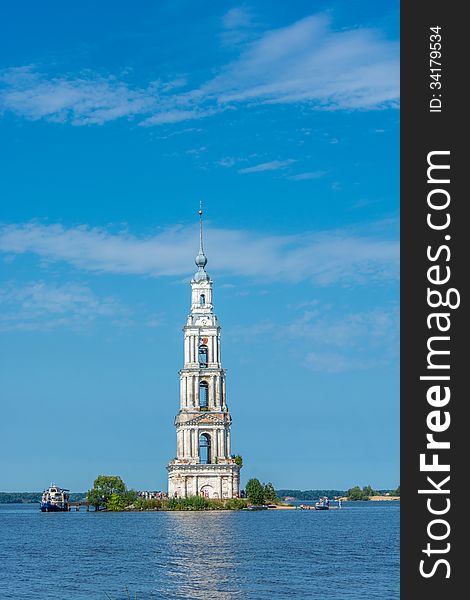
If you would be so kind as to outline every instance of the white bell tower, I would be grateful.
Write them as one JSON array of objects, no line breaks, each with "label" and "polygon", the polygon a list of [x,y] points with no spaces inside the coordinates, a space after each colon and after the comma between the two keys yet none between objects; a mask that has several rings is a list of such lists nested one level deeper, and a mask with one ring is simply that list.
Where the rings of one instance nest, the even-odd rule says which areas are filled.
[{"label": "white bell tower", "polygon": [[205,270],[207,259],[204,253],[202,229],[202,207],[199,211],[200,225],[200,239],[199,252],[195,260],[198,269],[191,281],[191,310],[184,328],[184,365],[180,372],[180,409],[175,419],[177,438],[176,458],[168,463],[168,497],[183,497],[202,495],[212,498],[229,498],[238,497],[240,488],[240,467],[231,456],[231,446],[230,435],[231,419],[226,400],[226,373],[221,364],[220,339],[220,327],[213,311],[212,296],[212,281]]}]

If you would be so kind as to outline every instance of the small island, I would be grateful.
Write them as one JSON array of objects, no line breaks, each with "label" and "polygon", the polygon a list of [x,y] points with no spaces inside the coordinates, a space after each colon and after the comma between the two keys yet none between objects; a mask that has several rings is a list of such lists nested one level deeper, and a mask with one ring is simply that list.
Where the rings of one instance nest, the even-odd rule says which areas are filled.
[{"label": "small island", "polygon": [[109,511],[113,512],[122,511],[180,511],[235,510],[258,507],[280,508],[289,506],[278,498],[271,482],[264,484],[255,478],[250,479],[246,486],[246,497],[240,498],[228,498],[220,499],[207,497],[203,495],[198,495],[186,497],[168,497],[165,493],[161,493],[160,497],[150,497],[134,490],[129,490],[120,476],[99,475],[95,480],[92,488],[87,492],[87,502],[98,511]]},{"label": "small island", "polygon": [[347,495],[340,499],[348,501],[383,501],[400,500],[400,486],[393,490],[374,490],[370,485],[364,486],[362,489],[357,485],[347,491]]}]

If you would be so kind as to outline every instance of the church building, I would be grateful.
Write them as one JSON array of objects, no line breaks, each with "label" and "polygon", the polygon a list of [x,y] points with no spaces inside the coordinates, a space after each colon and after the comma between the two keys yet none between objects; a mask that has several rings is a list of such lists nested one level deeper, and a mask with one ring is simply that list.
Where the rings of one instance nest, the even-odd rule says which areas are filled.
[{"label": "church building", "polygon": [[177,441],[176,456],[168,465],[168,497],[183,497],[202,495],[211,498],[231,498],[240,496],[240,466],[236,464],[231,451],[230,429],[232,420],[226,402],[226,372],[221,363],[220,327],[213,309],[212,296],[212,281],[205,270],[207,259],[204,253],[202,229],[202,210],[200,210],[200,241],[199,252],[195,260],[198,269],[191,281],[191,310],[184,328],[184,365],[180,372],[180,409],[175,419]]}]

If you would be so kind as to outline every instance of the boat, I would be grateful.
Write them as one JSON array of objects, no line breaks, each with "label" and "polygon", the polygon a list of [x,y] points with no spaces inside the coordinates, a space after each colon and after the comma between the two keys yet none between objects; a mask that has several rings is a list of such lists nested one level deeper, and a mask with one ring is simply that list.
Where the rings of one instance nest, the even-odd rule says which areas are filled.
[{"label": "boat", "polygon": [[328,498],[324,497],[326,498],[323,498],[317,502],[316,502],[314,506],[315,510],[329,510],[330,506],[330,502]]},{"label": "boat", "polygon": [[246,507],[241,510],[255,511],[264,510],[268,510],[268,506],[262,505],[250,505]]},{"label": "boat", "polygon": [[71,490],[61,488],[55,484],[53,482],[50,487],[43,492],[41,500],[40,509],[43,512],[55,512],[68,511],[69,505],[69,491]]}]

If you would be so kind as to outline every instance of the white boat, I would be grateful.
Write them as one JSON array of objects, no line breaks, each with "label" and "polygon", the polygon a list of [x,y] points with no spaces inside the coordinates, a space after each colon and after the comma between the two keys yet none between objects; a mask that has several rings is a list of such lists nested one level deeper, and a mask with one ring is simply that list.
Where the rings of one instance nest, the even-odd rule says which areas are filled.
[{"label": "white boat", "polygon": [[42,495],[40,508],[42,512],[53,512],[66,511],[68,510],[69,496],[69,490],[61,488],[55,484],[51,484],[49,488],[44,491]]}]

